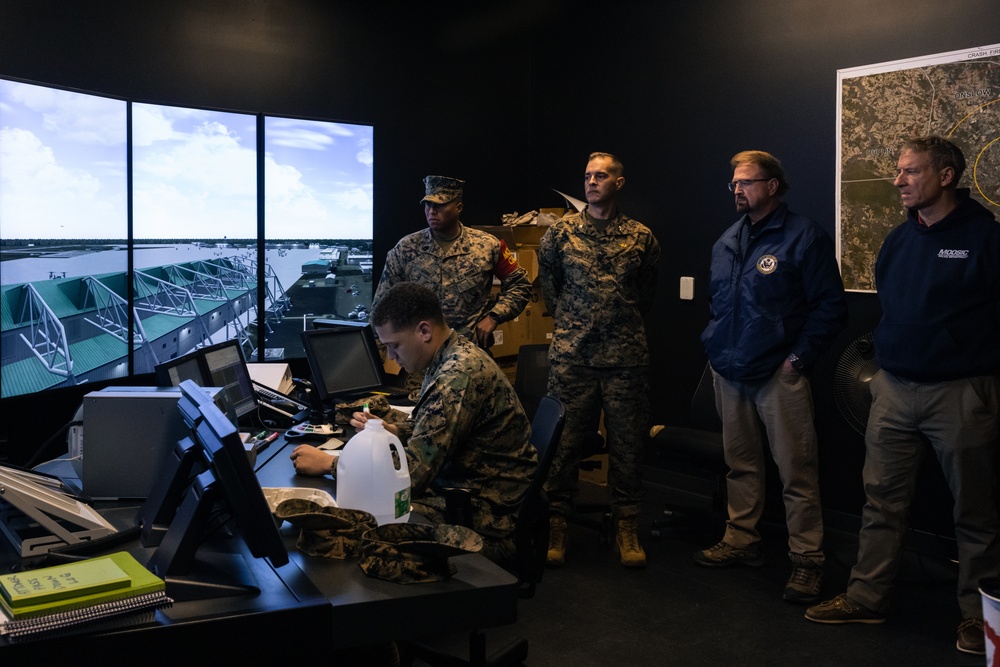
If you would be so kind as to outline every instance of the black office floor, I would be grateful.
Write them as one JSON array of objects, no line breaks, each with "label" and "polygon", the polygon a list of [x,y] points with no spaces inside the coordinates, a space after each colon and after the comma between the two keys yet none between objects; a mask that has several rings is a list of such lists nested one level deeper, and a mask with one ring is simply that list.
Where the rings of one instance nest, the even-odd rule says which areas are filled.
[{"label": "black office floor", "polygon": [[[798,666],[927,665],[984,665],[984,657],[962,654],[955,649],[955,631],[960,618],[954,592],[956,566],[947,560],[908,552],[896,586],[893,604],[885,624],[832,626],[812,623],[803,618],[805,607],[783,601],[781,595],[790,570],[783,524],[773,519],[762,524],[766,561],[762,568],[703,569],[692,562],[693,551],[714,544],[721,535],[721,519],[708,517],[697,528],[664,535],[658,542],[649,538],[649,526],[665,507],[709,502],[651,483],[640,526],[649,566],[640,570],[623,569],[611,547],[601,545],[594,529],[571,523],[566,565],[548,569],[534,597],[519,602],[517,623],[487,631],[488,650],[496,650],[520,636],[529,640],[528,664],[532,667],[591,666],[637,667],[641,666],[794,665]],[[828,530],[826,577],[823,599],[842,593],[857,550],[856,536]],[[432,644],[467,657],[467,636],[436,639]],[[604,490],[593,486],[588,493],[600,495]]]}]

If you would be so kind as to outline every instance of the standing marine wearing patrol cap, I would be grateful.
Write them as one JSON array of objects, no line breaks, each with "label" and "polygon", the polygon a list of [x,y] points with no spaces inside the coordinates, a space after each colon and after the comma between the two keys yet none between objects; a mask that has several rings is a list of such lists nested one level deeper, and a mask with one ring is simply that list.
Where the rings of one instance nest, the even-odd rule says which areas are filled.
[{"label": "standing marine wearing patrol cap", "polygon": [[[491,234],[464,226],[460,220],[464,181],[450,177],[431,175],[424,178],[425,195],[422,200],[428,228],[405,236],[388,252],[384,269],[373,299],[373,310],[388,289],[399,282],[415,282],[431,289],[439,297],[448,325],[461,334],[485,348],[489,348],[493,331],[499,324],[517,317],[524,309],[530,297],[531,285],[525,270],[519,266],[504,242]],[[414,401],[418,398],[423,375],[416,372],[408,377],[406,385]],[[494,276],[501,281],[500,293],[496,301],[491,303],[490,294]]]}]

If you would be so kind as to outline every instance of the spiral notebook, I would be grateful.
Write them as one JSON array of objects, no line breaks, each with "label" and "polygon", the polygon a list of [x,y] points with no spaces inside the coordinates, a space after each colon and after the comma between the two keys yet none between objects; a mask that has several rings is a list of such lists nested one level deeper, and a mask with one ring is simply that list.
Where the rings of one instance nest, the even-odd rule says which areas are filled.
[{"label": "spiral notebook", "polygon": [[[7,584],[24,588],[34,586],[28,597],[35,596],[39,601],[27,599],[12,607],[9,591],[0,596],[0,635],[10,641],[46,636],[82,628],[89,630],[107,629],[151,621],[156,609],[170,606],[173,602],[165,593],[165,582],[141,565],[128,553],[121,552],[88,560],[4,576],[13,578],[14,582],[0,581],[0,586]],[[84,582],[78,595],[52,597],[45,589],[47,581],[49,588],[62,588],[61,582],[71,577],[83,582],[94,565],[106,560],[103,577],[117,578],[123,572],[128,582],[109,589],[101,588],[98,575],[90,574],[90,582]]]},{"label": "spiral notebook", "polygon": [[149,622],[154,619],[156,609],[168,607],[174,602],[163,591],[151,593],[94,605],[87,607],[31,618],[9,620],[0,623],[0,635],[9,641],[14,642],[68,633],[78,629],[90,631],[106,630]]}]

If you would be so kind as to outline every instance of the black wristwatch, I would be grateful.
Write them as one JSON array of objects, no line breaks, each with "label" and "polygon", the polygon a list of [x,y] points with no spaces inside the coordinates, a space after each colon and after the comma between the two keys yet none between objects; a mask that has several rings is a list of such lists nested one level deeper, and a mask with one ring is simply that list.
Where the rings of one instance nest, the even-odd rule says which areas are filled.
[{"label": "black wristwatch", "polygon": [[491,319],[498,325],[501,323],[501,319],[499,315],[492,311],[491,311],[486,315]]},{"label": "black wristwatch", "polygon": [[797,370],[801,372],[803,369],[804,365],[800,358],[794,353],[790,353],[787,358],[793,367]]}]

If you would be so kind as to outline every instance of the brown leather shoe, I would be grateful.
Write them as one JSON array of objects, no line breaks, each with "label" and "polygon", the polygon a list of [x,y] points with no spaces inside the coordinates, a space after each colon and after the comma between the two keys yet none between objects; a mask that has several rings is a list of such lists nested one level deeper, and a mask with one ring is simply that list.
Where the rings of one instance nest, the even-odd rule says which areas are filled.
[{"label": "brown leather shoe", "polygon": [[984,623],[983,619],[973,618],[966,618],[958,625],[957,634],[956,649],[962,652],[977,655],[986,655],[985,646]]}]

